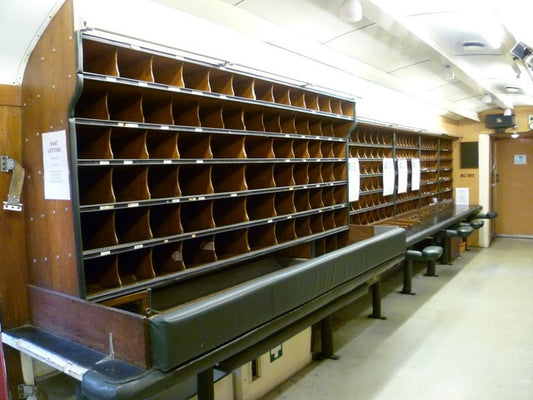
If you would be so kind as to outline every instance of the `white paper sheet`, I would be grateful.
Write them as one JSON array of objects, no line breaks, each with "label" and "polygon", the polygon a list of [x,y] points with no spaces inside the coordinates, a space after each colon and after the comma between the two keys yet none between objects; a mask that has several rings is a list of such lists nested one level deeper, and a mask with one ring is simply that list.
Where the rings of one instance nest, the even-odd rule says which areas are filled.
[{"label": "white paper sheet", "polygon": [[407,159],[399,159],[397,160],[398,170],[398,193],[403,193],[407,192],[408,180],[408,168]]},{"label": "white paper sheet", "polygon": [[48,200],[70,200],[70,187],[68,161],[66,138],[66,130],[51,132],[42,134],[43,166],[44,176],[44,197]]},{"label": "white paper sheet", "polygon": [[416,191],[420,189],[421,168],[420,167],[420,159],[416,158],[412,159],[411,160],[411,189],[412,191]]},{"label": "white paper sheet", "polygon": [[348,172],[349,181],[348,186],[349,184],[349,202],[359,201],[360,191],[360,167],[358,158],[349,158],[348,160],[349,174]]},{"label": "white paper sheet", "polygon": [[456,189],[455,204],[458,205],[469,205],[469,188],[467,187],[459,187],[457,188]]},{"label": "white paper sheet", "polygon": [[393,195],[394,191],[395,173],[394,162],[393,158],[383,158],[383,196]]}]

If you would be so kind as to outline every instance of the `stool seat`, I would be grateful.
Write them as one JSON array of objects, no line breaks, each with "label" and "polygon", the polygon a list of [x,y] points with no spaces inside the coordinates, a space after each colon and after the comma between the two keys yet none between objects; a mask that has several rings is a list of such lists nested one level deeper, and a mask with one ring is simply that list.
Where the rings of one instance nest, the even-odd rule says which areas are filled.
[{"label": "stool seat", "polygon": [[422,251],[423,255],[426,260],[435,260],[439,258],[442,254],[443,252],[443,248],[439,246],[437,246],[431,245],[433,246],[428,246],[423,249]]},{"label": "stool seat", "polygon": [[480,213],[475,216],[475,218],[488,219],[493,219],[497,217],[498,215],[498,213],[493,211],[490,211],[486,213]]},{"label": "stool seat", "polygon": [[465,238],[472,234],[473,230],[474,230],[471,226],[467,225],[462,225],[455,227],[454,227],[450,229],[444,229],[440,231],[440,235],[447,237],[456,237]]},{"label": "stool seat", "polygon": [[465,238],[469,236],[473,233],[474,228],[468,225],[464,226],[459,226],[454,229],[458,232],[458,237]]},{"label": "stool seat", "polygon": [[442,247],[438,246],[430,245],[432,246],[427,246],[420,251],[418,250],[407,250],[406,257],[408,260],[423,261],[436,260],[442,255],[443,251]]},{"label": "stool seat", "polygon": [[406,261],[404,269],[403,286],[401,293],[406,294],[412,294],[412,261],[424,261],[427,263],[426,276],[437,276],[435,273],[435,260],[439,258],[443,253],[443,248],[439,246],[431,245],[425,247],[421,250],[415,250],[409,249],[406,253]]},{"label": "stool seat", "polygon": [[471,221],[470,222],[470,226],[474,229],[479,229],[484,226],[484,221],[480,219],[475,219]]}]

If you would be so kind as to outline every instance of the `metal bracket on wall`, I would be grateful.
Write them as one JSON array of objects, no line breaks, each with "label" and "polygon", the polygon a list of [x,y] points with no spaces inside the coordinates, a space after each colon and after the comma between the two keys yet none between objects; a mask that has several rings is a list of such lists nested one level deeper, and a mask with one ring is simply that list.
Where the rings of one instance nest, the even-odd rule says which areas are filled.
[{"label": "metal bracket on wall", "polygon": [[7,201],[3,201],[3,209],[14,211],[22,211],[22,203],[20,203],[20,199],[22,192],[23,182],[25,174],[24,168],[15,160],[4,155],[0,157],[0,172],[8,172],[13,171]]}]

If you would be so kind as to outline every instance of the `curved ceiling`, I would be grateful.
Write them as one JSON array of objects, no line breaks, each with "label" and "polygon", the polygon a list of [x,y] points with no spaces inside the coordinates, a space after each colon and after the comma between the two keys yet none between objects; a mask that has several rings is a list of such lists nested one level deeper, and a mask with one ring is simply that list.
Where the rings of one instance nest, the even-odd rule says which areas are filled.
[{"label": "curved ceiling", "polygon": [[[356,23],[343,22],[337,15],[343,0],[194,0],[147,0],[134,3],[139,7],[152,7],[156,3],[237,32],[252,36],[272,46],[342,71],[347,74],[394,92],[418,99],[439,109],[441,115],[457,119],[465,118],[478,119],[478,114],[489,109],[533,105],[533,87],[532,70],[520,59],[512,59],[511,48],[519,41],[533,47],[533,30],[528,28],[533,9],[531,2],[523,0],[508,0],[504,3],[484,0],[456,0],[438,1],[416,0],[361,0],[364,18]],[[3,0],[0,4],[0,84],[20,85],[28,55],[51,16],[63,2],[62,0]]]}]

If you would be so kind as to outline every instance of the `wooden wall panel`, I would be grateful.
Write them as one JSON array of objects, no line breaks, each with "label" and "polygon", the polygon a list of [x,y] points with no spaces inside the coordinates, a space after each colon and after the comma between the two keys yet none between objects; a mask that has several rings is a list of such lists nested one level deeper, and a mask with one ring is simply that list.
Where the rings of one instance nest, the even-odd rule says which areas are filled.
[{"label": "wooden wall panel", "polygon": [[[8,211],[0,209],[1,220],[0,227],[0,278],[0,310],[2,317],[2,325],[4,329],[16,326],[25,322],[27,313],[25,301],[25,285],[27,278],[26,260],[25,256],[24,217],[25,212]],[[21,162],[21,134],[20,107],[0,106],[0,144],[1,154]],[[12,173],[0,173],[0,198],[2,202],[7,200]],[[26,199],[22,198],[23,204]]]},{"label": "wooden wall panel", "polygon": [[[26,292],[27,270],[24,228],[24,212],[7,211],[0,208],[0,324],[3,330],[18,326],[27,322],[28,316]],[[21,104],[20,87],[0,85],[0,153],[20,162],[22,158],[21,141]],[[9,388],[13,394],[22,377],[18,353],[6,347],[4,351],[5,363],[9,380]],[[0,201],[7,200],[12,173],[0,173]],[[0,364],[4,362],[0,354]],[[23,204],[26,199],[22,198]],[[1,399],[3,393],[0,392]]]},{"label": "wooden wall panel", "polygon": [[21,107],[21,90],[19,86],[4,85],[0,85],[0,106],[14,106]]},{"label": "wooden wall panel", "polygon": [[23,131],[24,165],[26,169],[25,191],[26,205],[26,231],[28,247],[28,260],[30,267],[30,283],[78,296],[79,292],[73,224],[72,202],[63,200],[44,200],[42,144],[42,133],[61,130],[68,130],[68,109],[76,84],[75,42],[71,1],[66,1],[49,25],[30,57],[24,77],[22,97],[24,102]]}]

